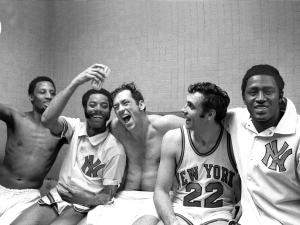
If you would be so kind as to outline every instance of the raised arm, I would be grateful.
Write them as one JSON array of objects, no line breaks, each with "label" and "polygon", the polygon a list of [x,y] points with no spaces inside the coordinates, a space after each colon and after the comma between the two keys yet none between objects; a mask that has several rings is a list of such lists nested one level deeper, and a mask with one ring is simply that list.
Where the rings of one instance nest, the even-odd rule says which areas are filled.
[{"label": "raised arm", "polygon": [[12,125],[13,123],[13,111],[16,109],[12,109],[14,108],[8,106],[1,103],[0,104],[0,120],[1,120],[7,124],[8,125]]},{"label": "raised arm", "polygon": [[173,206],[170,198],[169,193],[172,187],[176,171],[176,152],[180,153],[181,139],[181,133],[179,129],[175,129],[177,130],[172,130],[166,133],[164,137],[162,142],[161,155],[161,159],[158,172],[157,180],[154,193],[154,202],[158,213],[160,217],[163,221],[165,225],[171,225],[180,224],[180,221],[178,221],[174,213]]},{"label": "raised arm", "polygon": [[103,75],[100,71],[100,67],[99,64],[94,64],[94,65],[88,68],[84,71],[75,77],[68,86],[61,91],[58,95],[53,98],[49,105],[43,114],[41,119],[43,124],[50,129],[53,133],[57,134],[61,133],[61,132],[63,128],[63,122],[59,118],[67,103],[79,85],[81,85],[91,80],[92,79],[99,80],[103,81]]}]

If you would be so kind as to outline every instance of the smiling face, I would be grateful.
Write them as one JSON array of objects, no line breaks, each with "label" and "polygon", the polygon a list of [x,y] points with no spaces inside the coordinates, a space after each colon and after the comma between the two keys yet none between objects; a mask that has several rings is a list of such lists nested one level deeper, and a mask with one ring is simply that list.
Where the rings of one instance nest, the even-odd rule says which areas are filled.
[{"label": "smiling face", "polygon": [[188,95],[186,100],[186,104],[182,109],[183,114],[186,119],[186,128],[192,130],[196,130],[198,126],[199,127],[200,127],[204,125],[205,119],[207,113],[205,113],[202,106],[202,102],[204,98],[202,94],[198,92],[195,92]]},{"label": "smiling face", "polygon": [[106,123],[109,118],[110,114],[109,102],[107,97],[105,95],[101,94],[93,94],[89,96],[89,97],[86,108],[87,121],[88,129],[92,129],[93,130],[101,128],[106,129]]},{"label": "smiling face", "polygon": [[130,91],[129,90],[125,90],[120,92],[115,96],[113,103],[113,107],[115,111],[115,113],[121,123],[128,129],[135,127],[136,123],[139,119],[140,117],[140,113],[144,112],[144,103],[142,100],[137,104],[135,100],[132,96]]},{"label": "smiling face", "polygon": [[51,82],[45,81],[40,81],[42,82],[38,82],[35,87],[33,93],[29,97],[34,109],[35,110],[39,113],[42,114],[48,106],[51,100],[55,97],[56,93],[56,91]]},{"label": "smiling face", "polygon": [[279,90],[273,77],[266,75],[254,75],[248,79],[247,84],[245,91],[244,101],[245,101],[248,110],[252,118],[253,124],[258,124],[266,129],[277,124],[280,119],[280,112],[279,103],[280,97]]}]

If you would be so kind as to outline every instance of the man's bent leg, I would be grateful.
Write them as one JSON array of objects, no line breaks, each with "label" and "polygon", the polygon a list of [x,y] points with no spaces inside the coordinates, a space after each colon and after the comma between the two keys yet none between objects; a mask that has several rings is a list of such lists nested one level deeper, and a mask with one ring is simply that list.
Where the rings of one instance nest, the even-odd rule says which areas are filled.
[{"label": "man's bent leg", "polygon": [[23,212],[15,221],[13,221],[12,225],[40,225],[38,224],[48,225],[52,223],[58,216],[58,215],[51,206],[45,205],[40,205],[36,203],[30,207]]},{"label": "man's bent leg", "polygon": [[134,225],[156,225],[159,221],[157,217],[150,215],[145,215],[141,217],[136,220],[133,224]]},{"label": "man's bent leg", "polygon": [[0,224],[3,225],[9,225],[13,221],[25,210],[34,204],[39,200],[40,196],[40,192],[36,189],[9,189],[4,187],[0,185]]},{"label": "man's bent leg", "polygon": [[86,213],[82,213],[75,211],[73,207],[68,207],[63,210],[63,211],[59,216],[51,225],[75,225],[79,223],[87,214]]},{"label": "man's bent leg", "polygon": [[87,216],[86,216],[76,225],[87,225]]}]

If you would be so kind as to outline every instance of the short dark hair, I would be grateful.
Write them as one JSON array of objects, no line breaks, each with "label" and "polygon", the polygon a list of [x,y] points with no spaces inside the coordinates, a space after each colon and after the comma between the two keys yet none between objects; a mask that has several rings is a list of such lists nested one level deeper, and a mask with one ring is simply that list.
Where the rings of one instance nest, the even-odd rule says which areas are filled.
[{"label": "short dark hair", "polygon": [[[117,94],[125,90],[129,90],[130,91],[132,96],[136,103],[137,104],[139,104],[139,101],[144,101],[144,98],[140,91],[134,83],[135,82],[132,82],[128,83],[124,83],[113,91],[111,93],[113,101],[114,100]],[[143,110],[146,110],[146,106],[145,109]]]},{"label": "short dark hair", "polygon": [[243,99],[244,99],[245,95],[245,91],[249,78],[256,75],[265,75],[273,77],[275,81],[279,91],[281,98],[283,95],[283,91],[285,83],[284,83],[283,79],[280,74],[278,70],[274,67],[270,65],[266,64],[260,64],[252,67],[247,71],[243,78],[241,87]]},{"label": "short dark hair", "polygon": [[[112,106],[112,100],[110,92],[105,89],[101,88],[100,90],[95,89],[91,89],[84,93],[82,97],[82,105],[84,109],[85,117],[88,118],[89,118],[89,116],[86,111],[87,105],[88,100],[91,95],[96,94],[101,94],[107,97],[108,98],[109,106],[109,110],[111,110]],[[108,116],[107,121],[110,117],[110,114],[109,117]]]},{"label": "short dark hair", "polygon": [[221,88],[216,85],[209,82],[197,82],[199,83],[191,84],[188,88],[188,92],[191,94],[197,92],[201,93],[202,94],[204,98],[202,102],[202,106],[205,113],[212,109],[216,111],[216,115],[215,120],[218,123],[226,116],[227,110],[228,105],[229,107],[230,99],[226,91],[222,90]]},{"label": "short dark hair", "polygon": [[36,86],[36,85],[38,82],[42,82],[44,81],[52,83],[53,86],[56,92],[56,88],[54,83],[52,79],[48,77],[44,76],[40,76],[38,77],[37,77],[30,82],[28,90],[28,95],[32,95]]},{"label": "short dark hair", "polygon": [[90,95],[95,94],[100,94],[105,95],[108,99],[109,103],[109,107],[111,110],[112,106],[112,100],[110,92],[105,89],[101,88],[100,90],[95,89],[91,89],[84,93],[82,97],[82,105],[85,109],[87,107],[87,103],[90,96]]}]

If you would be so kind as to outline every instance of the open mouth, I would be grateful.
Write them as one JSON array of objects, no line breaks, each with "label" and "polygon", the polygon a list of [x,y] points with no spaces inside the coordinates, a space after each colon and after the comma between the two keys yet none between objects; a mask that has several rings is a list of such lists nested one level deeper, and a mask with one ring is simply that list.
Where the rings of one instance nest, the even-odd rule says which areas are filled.
[{"label": "open mouth", "polygon": [[255,106],[254,108],[258,110],[263,110],[269,108],[266,106]]},{"label": "open mouth", "polygon": [[103,116],[101,115],[92,115],[92,119],[93,118],[97,120],[103,119]]},{"label": "open mouth", "polygon": [[125,123],[128,123],[130,121],[131,117],[130,115],[124,115],[122,118]]}]

